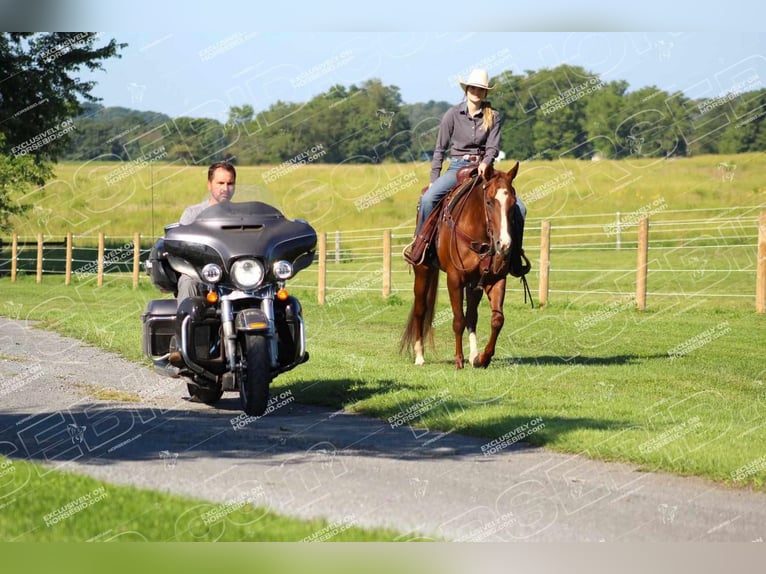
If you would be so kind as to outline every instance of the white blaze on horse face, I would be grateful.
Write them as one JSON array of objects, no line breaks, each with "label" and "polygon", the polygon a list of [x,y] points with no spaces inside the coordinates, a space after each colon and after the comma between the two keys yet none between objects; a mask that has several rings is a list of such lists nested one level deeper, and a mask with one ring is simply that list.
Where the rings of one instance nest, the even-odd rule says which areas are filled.
[{"label": "white blaze on horse face", "polygon": [[507,215],[508,211],[508,204],[510,196],[508,189],[504,188],[501,188],[497,190],[495,197],[496,201],[500,204],[501,220],[500,240],[501,248],[505,250],[510,249],[511,239],[509,232],[509,224]]}]

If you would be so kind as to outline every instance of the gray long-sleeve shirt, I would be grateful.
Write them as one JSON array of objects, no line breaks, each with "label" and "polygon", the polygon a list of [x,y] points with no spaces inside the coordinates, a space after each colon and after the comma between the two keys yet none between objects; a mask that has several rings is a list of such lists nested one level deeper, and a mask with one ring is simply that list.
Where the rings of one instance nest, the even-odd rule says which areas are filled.
[{"label": "gray long-sleeve shirt", "polygon": [[210,199],[208,198],[202,202],[188,207],[183,212],[179,221],[182,225],[187,225],[193,222],[200,213],[207,208],[210,207]]},{"label": "gray long-sleeve shirt", "polygon": [[449,149],[451,157],[459,157],[465,155],[477,155],[483,153],[484,157],[482,163],[490,163],[497,157],[500,144],[500,133],[502,120],[499,112],[493,109],[494,119],[493,124],[488,132],[483,129],[483,111],[479,111],[475,116],[471,117],[468,112],[466,102],[461,102],[446,111],[441,121],[431,167],[430,181],[434,181],[439,177],[445,156],[445,152]]}]

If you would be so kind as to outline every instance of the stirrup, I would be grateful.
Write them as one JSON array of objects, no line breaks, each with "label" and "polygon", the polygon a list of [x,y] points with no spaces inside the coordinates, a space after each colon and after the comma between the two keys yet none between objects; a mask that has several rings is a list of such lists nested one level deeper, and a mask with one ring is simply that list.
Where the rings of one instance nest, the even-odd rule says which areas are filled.
[{"label": "stirrup", "polygon": [[402,250],[402,255],[406,261],[410,264],[414,266],[423,264],[425,260],[426,254],[428,250],[429,245],[427,244],[425,249],[423,249],[420,258],[416,260],[412,257],[412,253],[416,242],[417,242],[417,237]]}]

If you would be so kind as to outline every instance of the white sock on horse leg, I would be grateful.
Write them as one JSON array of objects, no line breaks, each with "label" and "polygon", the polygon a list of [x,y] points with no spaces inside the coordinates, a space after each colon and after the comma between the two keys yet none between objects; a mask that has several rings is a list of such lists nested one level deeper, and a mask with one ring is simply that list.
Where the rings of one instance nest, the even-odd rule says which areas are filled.
[{"label": "white sock on horse leg", "polygon": [[474,359],[479,355],[477,337],[475,332],[469,332],[469,345],[470,349],[469,356],[469,363],[473,364]]}]

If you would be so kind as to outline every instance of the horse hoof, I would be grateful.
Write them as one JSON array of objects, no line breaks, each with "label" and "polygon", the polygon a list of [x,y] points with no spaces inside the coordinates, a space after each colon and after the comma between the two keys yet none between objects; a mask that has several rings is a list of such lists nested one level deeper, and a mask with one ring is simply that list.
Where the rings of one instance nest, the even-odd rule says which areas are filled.
[{"label": "horse hoof", "polygon": [[422,357],[416,357],[415,362],[414,364],[417,366],[423,366],[425,363],[424,357],[420,356]]},{"label": "horse hoof", "polygon": [[472,365],[475,368],[487,368],[491,360],[491,357],[485,357],[482,353],[473,360]]},{"label": "horse hoof", "polygon": [[464,367],[464,363],[463,359],[456,359],[455,364],[456,369],[463,369]]}]

